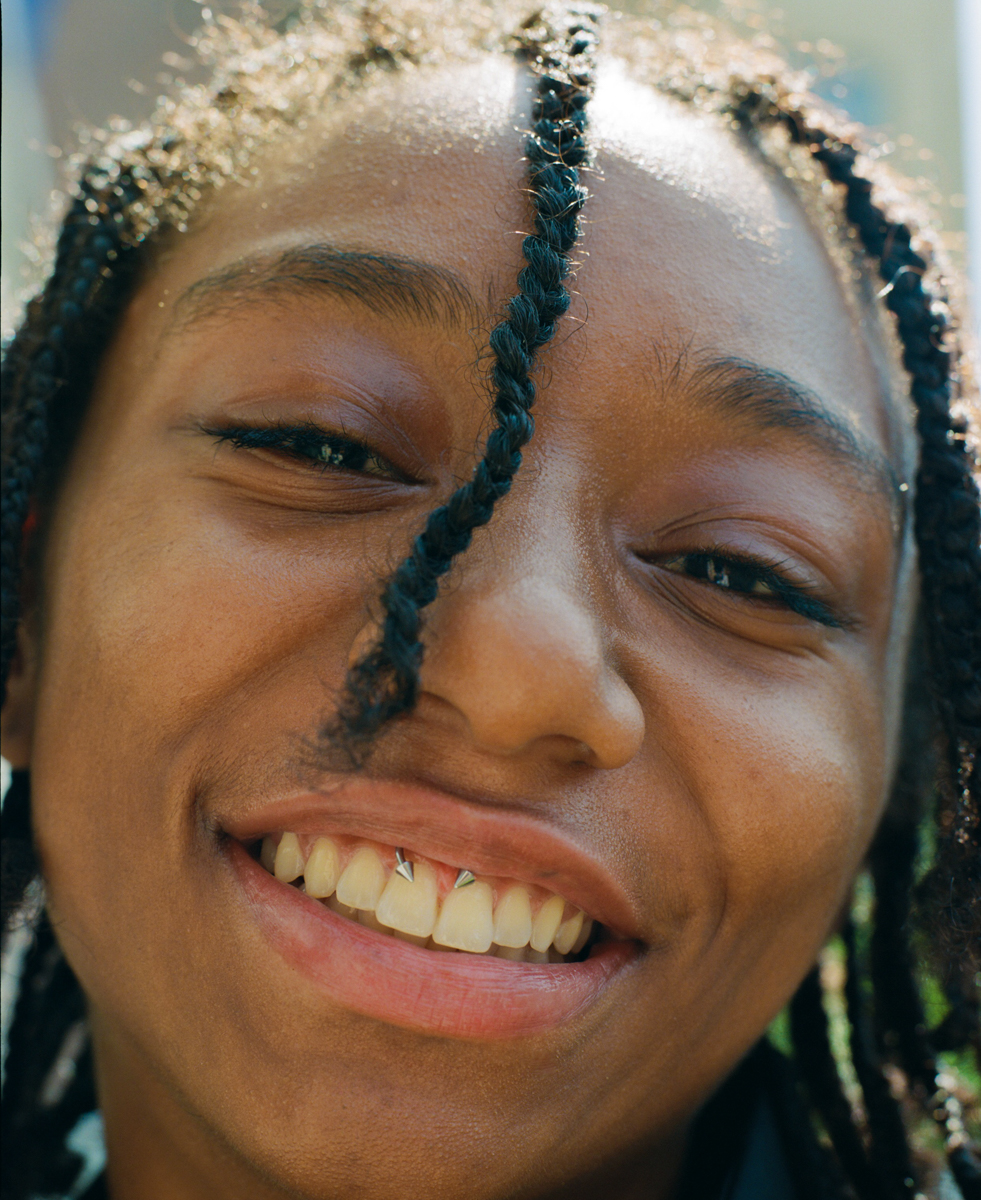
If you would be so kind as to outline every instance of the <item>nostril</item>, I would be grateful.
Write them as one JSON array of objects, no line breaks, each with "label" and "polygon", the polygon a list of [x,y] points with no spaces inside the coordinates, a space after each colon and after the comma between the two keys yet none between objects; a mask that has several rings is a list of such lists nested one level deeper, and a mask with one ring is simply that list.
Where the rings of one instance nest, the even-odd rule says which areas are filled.
[{"label": "nostril", "polygon": [[458,592],[447,597],[433,617],[432,639],[419,679],[426,695],[454,708],[463,718],[471,741],[481,749],[513,756],[534,746],[539,752],[604,768],[623,766],[637,753],[645,734],[641,704],[606,653],[597,620],[586,603],[550,581],[501,579],[488,590],[484,572],[475,572]]}]

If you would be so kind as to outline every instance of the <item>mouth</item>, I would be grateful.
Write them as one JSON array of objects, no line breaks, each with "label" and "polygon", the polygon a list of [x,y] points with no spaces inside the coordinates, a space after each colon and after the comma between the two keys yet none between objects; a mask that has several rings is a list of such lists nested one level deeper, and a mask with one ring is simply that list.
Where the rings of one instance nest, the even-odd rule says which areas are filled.
[{"label": "mouth", "polygon": [[377,932],[429,950],[494,956],[508,961],[555,965],[588,957],[588,949],[605,934],[604,927],[556,893],[512,880],[477,875],[467,867],[455,867],[397,848],[349,837],[301,836],[289,831],[266,836],[258,846],[258,861],[271,876],[322,903],[338,915]]},{"label": "mouth", "polygon": [[[332,1000],[366,1016],[420,1032],[461,1038],[498,1039],[541,1033],[571,1020],[595,1003],[640,954],[638,940],[619,934],[576,900],[575,885],[560,887],[576,873],[539,865],[517,875],[503,872],[501,844],[516,841],[516,830],[496,831],[498,846],[472,865],[450,862],[413,840],[410,818],[403,846],[368,835],[377,829],[355,830],[358,824],[379,826],[377,820],[356,821],[354,812],[315,813],[302,803],[283,828],[231,833],[226,843],[229,861],[266,939],[285,961]],[[492,813],[489,825],[515,825],[515,819]],[[537,875],[558,883],[553,891]],[[487,813],[476,820],[489,829]],[[453,850],[461,840],[449,837]]]}]

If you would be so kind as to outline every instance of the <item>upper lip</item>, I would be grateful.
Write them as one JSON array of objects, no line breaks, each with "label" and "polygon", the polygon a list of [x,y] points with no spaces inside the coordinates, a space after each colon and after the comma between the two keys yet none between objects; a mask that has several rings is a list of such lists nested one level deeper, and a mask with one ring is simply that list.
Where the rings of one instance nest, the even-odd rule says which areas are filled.
[{"label": "upper lip", "polygon": [[378,841],[482,874],[514,878],[556,892],[621,937],[640,940],[638,917],[624,888],[612,873],[585,848],[538,817],[506,810],[489,803],[469,801],[435,787],[384,779],[359,777],[343,780],[330,789],[294,793],[250,806],[247,811],[221,815],[217,822],[228,835],[244,843],[278,831],[325,835],[345,833]]}]

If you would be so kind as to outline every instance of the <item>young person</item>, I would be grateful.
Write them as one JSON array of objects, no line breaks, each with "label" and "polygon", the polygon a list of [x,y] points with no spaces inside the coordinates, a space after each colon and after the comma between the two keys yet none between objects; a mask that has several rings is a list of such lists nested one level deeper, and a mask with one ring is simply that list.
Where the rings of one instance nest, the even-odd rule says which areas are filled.
[{"label": "young person", "polygon": [[[5,1069],[5,1197],[67,1193],[79,1166],[65,1139],[98,1104],[109,1160],[92,1193],[129,1197],[910,1197],[941,1186],[979,1195],[959,1086],[936,1056],[977,1046],[980,519],[956,330],[925,232],[899,216],[895,180],[777,63],[710,24],[669,12],[637,22],[592,9],[438,4],[309,6],[283,28],[213,20],[198,41],[214,77],[166,100],[151,127],[98,140],[81,169],[51,273],[5,356],[3,453],[4,751],[15,767],[2,838],[14,927],[33,922]],[[841,935],[854,1079],[847,1099],[830,1046],[817,958]],[[917,1111],[937,1130],[949,1173],[930,1179]],[[929,1025],[917,989],[924,971],[945,988],[945,1015]],[[769,1045],[766,1030],[789,1003],[790,1057]],[[856,879],[875,900],[864,924],[850,918]]]}]

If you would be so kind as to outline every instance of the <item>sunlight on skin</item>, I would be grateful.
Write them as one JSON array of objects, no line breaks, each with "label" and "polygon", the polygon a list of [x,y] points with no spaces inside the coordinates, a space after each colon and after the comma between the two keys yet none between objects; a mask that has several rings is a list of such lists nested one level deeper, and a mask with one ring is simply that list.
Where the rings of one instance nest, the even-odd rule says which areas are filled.
[{"label": "sunlight on skin", "polygon": [[[789,376],[901,473],[910,451],[882,401],[883,387],[819,240],[784,185],[710,122],[651,95],[648,119],[620,118],[616,79],[594,100],[598,148],[571,312],[542,358],[536,432],[512,492],[463,559],[429,618],[420,707],[382,741],[368,775],[442,791],[433,849],[452,844],[454,813],[501,814],[540,826],[574,846],[640,953],[584,1010],[530,1037],[444,1038],[375,1019],[336,1001],[264,937],[216,831],[244,825],[264,805],[332,782],[303,768],[297,738],[315,731],[339,684],[377,586],[430,509],[469,472],[486,420],[486,393],[474,362],[501,301],[513,291],[527,217],[519,125],[528,83],[508,65],[392,80],[262,161],[255,188],[223,191],[214,207],[163,252],[133,301],[108,357],[53,517],[45,567],[43,636],[12,683],[4,752],[30,766],[36,826],[58,934],[90,1000],[116,1198],[296,1195],[493,1199],[535,1180],[539,1191],[584,1196],[668,1196],[691,1115],[786,1003],[832,927],[882,811],[896,751],[903,668],[914,599],[912,552],[897,542],[892,501],[868,476],[801,435],[695,402],[687,370],[660,372],[654,355],[745,359]],[[416,258],[457,274],[477,300],[477,316],[443,324],[383,317],[326,293],[240,297],[173,329],[175,300],[196,281],[243,258],[316,243]],[[310,422],[364,441],[412,482],[317,471],[273,451],[236,450],[200,430],[234,422]],[[777,567],[837,618],[825,625],[772,600],[734,593],[666,564],[720,549]],[[513,874],[544,875],[532,852]]]}]

